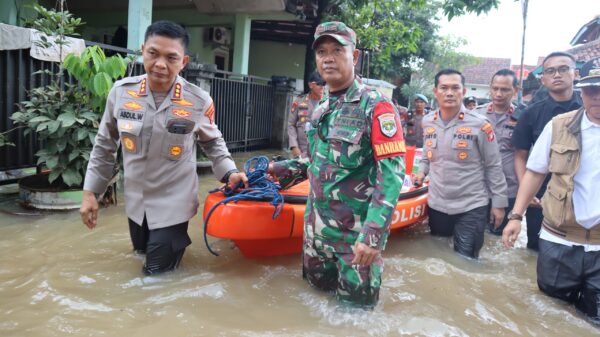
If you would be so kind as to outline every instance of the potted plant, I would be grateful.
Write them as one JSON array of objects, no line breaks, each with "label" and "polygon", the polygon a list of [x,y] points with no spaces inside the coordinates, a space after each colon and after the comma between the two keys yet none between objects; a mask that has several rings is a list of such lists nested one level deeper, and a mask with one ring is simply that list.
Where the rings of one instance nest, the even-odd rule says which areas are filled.
[{"label": "potted plant", "polygon": [[[126,62],[119,54],[106,59],[103,50],[97,46],[87,47],[79,57],[71,53],[63,61],[62,47],[68,44],[67,35],[75,35],[75,28],[81,25],[81,20],[73,17],[70,12],[62,10],[61,0],[61,11],[48,10],[38,5],[33,6],[39,17],[32,21],[32,27],[47,35],[40,40],[41,47],[48,47],[52,42],[61,49],[58,71],[54,72],[47,70],[42,72],[50,77],[50,84],[29,91],[29,99],[18,104],[18,111],[11,116],[18,126],[24,128],[24,134],[35,132],[39,141],[43,144],[43,148],[35,154],[38,158],[37,165],[47,168],[48,172],[42,175],[23,179],[21,183],[21,196],[26,203],[35,197],[33,190],[44,192],[63,193],[64,199],[60,195],[49,198],[45,195],[38,208],[77,208],[81,197],[74,197],[71,192],[75,189],[79,193],[106,99],[115,79],[124,76],[127,68]],[[64,70],[77,80],[78,84],[71,84],[65,81]],[[64,202],[71,206],[63,206]]]}]

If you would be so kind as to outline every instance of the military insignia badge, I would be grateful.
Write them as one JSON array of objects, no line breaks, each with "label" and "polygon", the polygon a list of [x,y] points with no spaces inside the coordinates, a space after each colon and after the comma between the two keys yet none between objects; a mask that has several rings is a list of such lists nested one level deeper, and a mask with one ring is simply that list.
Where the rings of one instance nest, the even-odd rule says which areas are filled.
[{"label": "military insignia badge", "polygon": [[214,124],[215,112],[215,108],[213,103],[211,103],[211,104],[207,110],[206,109],[205,115],[210,121],[211,124]]},{"label": "military insignia badge", "polygon": [[131,97],[136,98],[141,98],[141,96],[136,93],[136,92],[132,90],[128,90],[127,92]]},{"label": "military insignia badge", "polygon": [[389,137],[393,137],[396,133],[398,130],[395,120],[395,115],[392,113],[385,113],[378,116],[380,128],[382,133],[386,136]]},{"label": "military insignia badge", "polygon": [[132,153],[136,152],[136,144],[134,140],[130,137],[128,136],[123,136],[122,138],[122,142],[124,149],[128,152]]},{"label": "military insignia badge", "polygon": [[466,160],[468,157],[468,153],[466,152],[459,152],[458,154],[458,158],[461,160]]},{"label": "military insignia badge", "polygon": [[427,154],[427,158],[430,159],[432,158],[432,151],[428,151]]},{"label": "military insignia badge", "polygon": [[169,147],[169,152],[171,156],[176,157],[180,156],[182,152],[182,147],[178,145],[173,145]]},{"label": "military insignia badge", "polygon": [[182,106],[193,106],[193,103],[190,102],[186,100],[182,99],[177,99],[172,101],[174,102],[172,103]]},{"label": "military insignia badge", "polygon": [[173,109],[172,112],[175,115],[181,117],[187,117],[191,116],[192,113],[186,110],[182,109]]},{"label": "military insignia badge", "polygon": [[123,107],[127,109],[136,111],[141,109],[142,107],[143,106],[134,101],[131,101],[124,104]]}]

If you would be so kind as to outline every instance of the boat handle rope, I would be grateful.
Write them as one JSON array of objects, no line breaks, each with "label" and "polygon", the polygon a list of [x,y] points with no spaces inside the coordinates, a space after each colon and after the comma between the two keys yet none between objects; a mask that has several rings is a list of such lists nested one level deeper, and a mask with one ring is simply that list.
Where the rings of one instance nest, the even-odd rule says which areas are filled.
[{"label": "boat handle rope", "polygon": [[284,198],[280,192],[281,186],[268,178],[268,173],[269,159],[265,156],[259,156],[251,158],[244,163],[244,171],[248,179],[249,187],[242,190],[244,186],[242,181],[232,188],[228,188],[226,184],[221,187],[212,190],[208,193],[221,192],[227,197],[212,206],[204,220],[204,238],[205,244],[210,253],[216,256],[220,255],[212,250],[208,242],[207,233],[207,229],[210,217],[216,208],[221,205],[230,202],[237,202],[241,200],[248,201],[260,201],[271,200],[270,204],[274,206],[274,210],[272,215],[272,219],[277,218],[283,209],[284,203]]}]

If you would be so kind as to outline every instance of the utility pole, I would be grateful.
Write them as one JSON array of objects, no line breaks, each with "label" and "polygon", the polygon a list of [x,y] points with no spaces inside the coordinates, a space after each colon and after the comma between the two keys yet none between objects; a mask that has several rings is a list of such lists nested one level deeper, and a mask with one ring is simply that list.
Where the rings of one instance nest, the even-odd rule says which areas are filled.
[{"label": "utility pole", "polygon": [[522,104],[523,100],[523,83],[524,61],[525,46],[526,26],[527,18],[528,4],[529,0],[521,0],[522,10],[523,21],[522,44],[520,69],[519,80],[518,105]]}]

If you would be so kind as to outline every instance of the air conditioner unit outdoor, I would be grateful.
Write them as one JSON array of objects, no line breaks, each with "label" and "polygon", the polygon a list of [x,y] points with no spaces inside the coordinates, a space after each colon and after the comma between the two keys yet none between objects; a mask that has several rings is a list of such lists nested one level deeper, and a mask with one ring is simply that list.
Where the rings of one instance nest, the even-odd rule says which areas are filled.
[{"label": "air conditioner unit outdoor", "polygon": [[211,27],[208,31],[208,41],[215,43],[226,45],[229,44],[229,33],[227,29],[223,27]]}]

